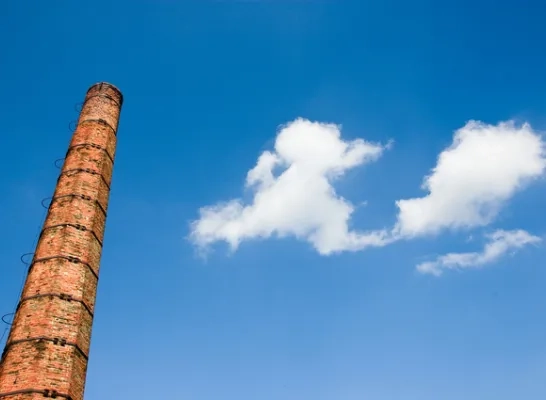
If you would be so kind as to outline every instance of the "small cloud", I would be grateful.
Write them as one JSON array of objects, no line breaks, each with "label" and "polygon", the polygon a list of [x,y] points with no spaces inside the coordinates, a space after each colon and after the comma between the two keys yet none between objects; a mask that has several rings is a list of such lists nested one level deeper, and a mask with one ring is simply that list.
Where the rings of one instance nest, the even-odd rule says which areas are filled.
[{"label": "small cloud", "polygon": [[450,253],[440,256],[435,260],[419,264],[416,268],[420,273],[438,276],[442,274],[444,270],[452,269],[477,268],[495,261],[509,252],[515,252],[527,245],[538,244],[542,239],[523,230],[514,230],[510,231],[498,230],[493,233],[486,236],[488,240],[484,248],[481,252],[458,253]]},{"label": "small cloud", "polygon": [[409,238],[421,235],[434,234],[446,228],[468,228],[484,226],[492,222],[497,215],[502,205],[528,182],[542,175],[546,167],[545,146],[540,135],[533,131],[529,123],[518,127],[512,121],[491,125],[476,121],[470,121],[462,128],[456,131],[451,146],[439,155],[437,163],[431,174],[424,179],[423,189],[428,191],[427,196],[396,201],[399,210],[397,223],[393,233],[399,236]]},{"label": "small cloud", "polygon": [[261,154],[255,166],[247,173],[246,186],[254,193],[251,204],[244,204],[240,198],[201,208],[199,218],[191,224],[191,241],[203,250],[215,242],[225,240],[234,251],[242,241],[258,238],[281,237],[291,236],[311,243],[319,253],[325,255],[342,251],[357,251],[369,246],[383,246],[391,240],[388,231],[359,232],[350,230],[348,224],[355,207],[335,192],[332,183],[343,176],[346,171],[378,159],[387,147],[358,139],[349,142],[342,139],[340,126],[301,119],[297,119],[281,128],[276,138],[274,151],[266,151]]}]

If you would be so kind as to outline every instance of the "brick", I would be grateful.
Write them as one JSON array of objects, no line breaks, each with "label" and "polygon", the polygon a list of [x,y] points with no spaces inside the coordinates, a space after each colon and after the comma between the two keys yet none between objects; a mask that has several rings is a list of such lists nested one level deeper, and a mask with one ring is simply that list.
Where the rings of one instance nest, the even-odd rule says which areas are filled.
[{"label": "brick", "polygon": [[123,95],[118,89],[108,83],[98,83],[88,90],[80,116],[68,150],[26,280],[19,304],[0,363],[0,399],[15,400],[29,400],[42,399],[55,391],[57,398],[68,397],[72,400],[83,400],[102,247],[116,144],[116,136]]}]

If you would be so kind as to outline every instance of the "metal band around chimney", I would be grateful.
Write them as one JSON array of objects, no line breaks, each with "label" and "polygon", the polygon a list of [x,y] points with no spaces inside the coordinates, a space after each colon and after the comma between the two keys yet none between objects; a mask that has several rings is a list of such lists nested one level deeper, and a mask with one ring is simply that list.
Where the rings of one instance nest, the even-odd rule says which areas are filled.
[{"label": "metal band around chimney", "polygon": [[60,255],[55,255],[57,256],[52,256],[44,257],[36,259],[33,260],[29,267],[29,271],[32,270],[32,269],[35,264],[44,262],[56,259],[64,259],[72,263],[85,265],[90,271],[94,277],[98,280],[98,275],[94,270],[89,263],[83,261],[77,257],[72,256]]},{"label": "metal band around chimney", "polygon": [[73,301],[79,303],[84,307],[91,317],[94,317],[94,314],[90,307],[82,299],[73,297],[72,295],[63,293],[45,293],[43,294],[37,294],[21,298],[17,306],[16,310],[18,310],[24,302],[35,299],[45,297],[56,297],[62,300],[68,301],[69,302]]},{"label": "metal band around chimney", "polygon": [[107,149],[102,147],[102,146],[92,143],[84,142],[86,143],[80,143],[69,147],[66,154],[66,155],[65,159],[71,151],[78,148],[82,147],[87,148],[92,148],[100,150],[105,152],[106,155],[112,163],[113,166],[114,162],[114,159],[107,150]]},{"label": "metal band around chimney", "polygon": [[115,134],[113,135],[117,135],[117,133],[115,129],[105,120],[101,118],[96,118],[98,119],[87,119],[83,120],[78,123],[78,126],[82,125],[86,123],[95,122],[93,123],[98,123],[107,127]]},{"label": "metal band around chimney", "polygon": [[[53,202],[65,198],[78,198],[95,203],[99,208],[106,218],[107,214],[107,213],[103,206],[102,206],[98,200],[94,199],[89,196],[80,194],[67,194],[65,195],[55,196],[51,198],[50,199],[50,207]],[[47,208],[43,203],[43,202],[47,200],[48,198],[42,200],[42,207]]]},{"label": "metal band around chimney", "polygon": [[15,345],[22,343],[38,341],[38,342],[43,341],[51,342],[55,345],[64,346],[69,346],[75,348],[87,361],[88,355],[81,349],[77,343],[73,342],[69,342],[65,339],[59,338],[51,338],[43,336],[39,336],[37,337],[33,337],[22,339],[13,340],[6,343],[5,348],[8,349]]},{"label": "metal band around chimney", "polygon": [[103,242],[99,239],[98,235],[91,229],[86,227],[86,226],[80,224],[66,223],[61,223],[53,225],[47,226],[46,226],[42,229],[39,235],[40,238],[46,230],[52,229],[60,227],[70,227],[76,229],[80,231],[86,232],[86,231],[91,233],[93,237],[94,237],[101,247],[103,246]]},{"label": "metal band around chimney", "polygon": [[93,98],[100,97],[105,98],[113,102],[116,106],[121,107],[121,105],[116,99],[111,96],[107,94],[97,94],[89,96],[88,96],[82,104],[81,106],[82,110],[83,108],[87,102],[88,101]]},{"label": "metal band around chimney", "polygon": [[108,190],[110,190],[110,185],[101,173],[97,171],[87,168],[73,168],[75,169],[70,169],[62,171],[59,176],[65,175],[69,177],[78,173],[87,173],[93,175],[98,175],[106,186],[107,186]]},{"label": "metal band around chimney", "polygon": [[20,390],[9,392],[4,393],[0,393],[0,398],[5,398],[22,395],[29,394],[39,394],[46,398],[63,398],[67,400],[73,400],[71,396],[67,394],[60,393],[55,390],[49,389],[23,389],[25,390]]}]

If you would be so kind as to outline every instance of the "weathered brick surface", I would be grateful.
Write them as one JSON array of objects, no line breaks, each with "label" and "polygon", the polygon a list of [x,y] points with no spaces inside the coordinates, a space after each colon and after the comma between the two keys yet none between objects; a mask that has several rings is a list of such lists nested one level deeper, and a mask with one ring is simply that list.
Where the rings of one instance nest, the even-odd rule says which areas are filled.
[{"label": "weathered brick surface", "polygon": [[34,256],[0,364],[0,399],[17,400],[30,400],[41,399],[45,396],[81,400],[83,396],[102,246],[116,143],[116,134],[123,95],[114,86],[100,82],[89,89],[69,148]]}]

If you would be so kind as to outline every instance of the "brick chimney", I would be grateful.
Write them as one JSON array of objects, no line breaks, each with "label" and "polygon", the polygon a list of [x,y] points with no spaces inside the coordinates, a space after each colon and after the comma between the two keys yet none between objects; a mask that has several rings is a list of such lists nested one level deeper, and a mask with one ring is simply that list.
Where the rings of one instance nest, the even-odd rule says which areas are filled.
[{"label": "brick chimney", "polygon": [[75,400],[83,399],[99,270],[116,143],[116,135],[123,96],[117,88],[107,83],[97,83],[88,90],[57,184],[16,311],[11,329],[0,363],[0,400],[42,399],[46,397]]}]

